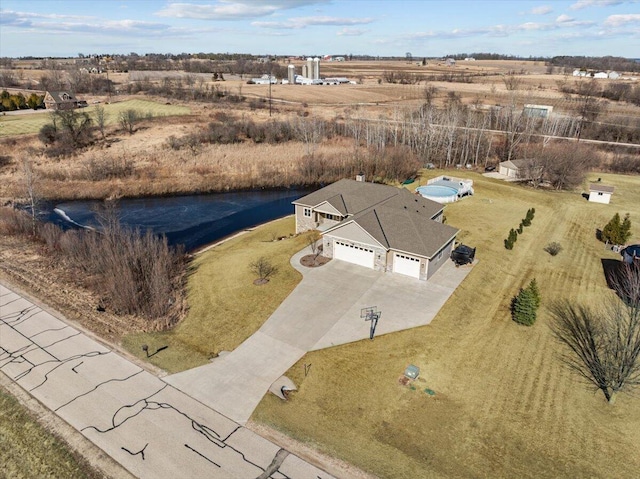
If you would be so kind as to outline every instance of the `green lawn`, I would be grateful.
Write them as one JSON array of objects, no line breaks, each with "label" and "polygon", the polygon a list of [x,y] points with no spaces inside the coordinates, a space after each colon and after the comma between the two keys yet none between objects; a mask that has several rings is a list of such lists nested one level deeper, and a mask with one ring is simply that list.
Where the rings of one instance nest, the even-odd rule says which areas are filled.
[{"label": "green lawn", "polygon": [[[186,319],[172,331],[157,333],[146,333],[130,335],[124,338],[123,345],[132,353],[144,359],[146,355],[142,351],[142,344],[148,344],[150,354],[163,346],[169,346],[149,359],[152,363],[169,372],[173,373],[204,364],[214,355],[220,352],[233,350],[260,327],[301,280],[301,275],[290,264],[291,256],[306,246],[306,236],[289,236],[295,231],[295,219],[291,216],[262,226],[219,245],[199,255],[192,265],[193,269],[188,282],[188,299],[189,311]],[[255,277],[249,270],[249,264],[263,255],[279,268],[279,272],[265,285],[257,286],[252,283]],[[283,235],[287,238],[279,241],[272,240]]]},{"label": "green lawn", "polygon": [[90,467],[83,459],[76,456],[71,452],[66,444],[44,429],[15,398],[0,387],[0,477],[14,479],[49,478],[53,479],[64,478],[92,478],[101,476]]},{"label": "green lawn", "polygon": [[[135,99],[122,102],[100,105],[104,107],[107,115],[107,124],[117,124],[120,113],[129,109],[133,109],[139,112],[142,116],[155,117],[186,115],[190,113],[189,108],[182,106],[164,104],[153,101]],[[42,112],[19,115],[0,115],[0,137],[5,137],[28,134],[38,133],[41,128],[46,124],[51,123],[50,111],[40,111]],[[95,104],[86,108],[78,110],[80,112],[85,112],[93,117],[95,108]]]},{"label": "green lawn", "polygon": [[[636,241],[640,240],[640,177],[601,174],[590,175],[616,187],[610,206],[588,203],[579,193],[535,190],[465,172],[463,176],[473,178],[476,195],[445,207],[446,222],[461,229],[464,243],[477,247],[477,265],[429,326],[307,354],[286,373],[300,388],[287,403],[267,394],[252,417],[382,478],[454,477],[636,477],[640,467],[640,397],[620,396],[615,407],[607,405],[602,395],[589,390],[558,360],[559,346],[550,334],[547,306],[555,299],[566,298],[597,304],[610,295],[603,274],[602,259],[620,260],[618,255],[605,250],[594,234],[617,212],[630,212]],[[537,323],[530,328],[514,324],[509,313],[510,299],[535,276],[543,295]],[[536,209],[535,218],[510,251],[504,249],[503,240],[532,206]],[[398,380],[408,363],[421,367],[421,376],[412,389],[399,385]],[[564,250],[554,258],[542,250],[551,241],[561,242]],[[307,377],[304,373],[305,365],[312,365]],[[426,388],[436,392],[434,397],[424,392]]]}]

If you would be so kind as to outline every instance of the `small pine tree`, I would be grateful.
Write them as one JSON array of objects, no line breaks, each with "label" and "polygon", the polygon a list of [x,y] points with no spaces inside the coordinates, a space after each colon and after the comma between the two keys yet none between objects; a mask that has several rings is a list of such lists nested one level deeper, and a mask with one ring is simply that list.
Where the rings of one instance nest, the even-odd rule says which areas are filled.
[{"label": "small pine tree", "polygon": [[530,226],[531,224],[531,220],[527,217],[525,217],[522,221],[523,226]]},{"label": "small pine tree", "polygon": [[[605,226],[602,231],[601,236],[603,241],[613,244],[624,244],[624,241],[621,242],[622,236],[622,222],[618,213],[616,213],[613,217]],[[629,223],[629,229],[630,227],[630,221]]]},{"label": "small pine tree", "polygon": [[517,240],[518,233],[513,229],[511,229],[509,233],[508,239],[509,239],[511,243],[515,243]]},{"label": "small pine tree", "polygon": [[510,239],[505,239],[504,241],[504,245],[507,250],[512,250],[513,248],[513,242],[510,241]]},{"label": "small pine tree", "polygon": [[521,289],[518,295],[514,298],[512,310],[512,317],[515,322],[525,325],[530,326],[534,324],[536,320],[536,300],[530,290],[528,289]]},{"label": "small pine tree", "polygon": [[523,232],[523,222],[521,222],[517,230],[516,230],[518,234],[522,234]]},{"label": "small pine tree", "polygon": [[540,291],[535,278],[533,278],[529,284],[526,289],[530,292],[535,301],[535,305],[536,309],[540,307],[541,301]]},{"label": "small pine tree", "polygon": [[627,213],[624,218],[621,224],[620,229],[620,236],[621,244],[626,244],[631,237],[631,223],[629,213]]}]

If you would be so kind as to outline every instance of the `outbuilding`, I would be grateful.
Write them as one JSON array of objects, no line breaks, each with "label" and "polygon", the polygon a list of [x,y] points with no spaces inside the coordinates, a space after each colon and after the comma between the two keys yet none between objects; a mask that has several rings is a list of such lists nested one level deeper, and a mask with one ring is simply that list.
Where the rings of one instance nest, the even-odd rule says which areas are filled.
[{"label": "outbuilding", "polygon": [[589,189],[589,196],[588,201],[593,202],[605,204],[609,204],[612,195],[615,187],[606,185],[599,183],[591,183]]}]

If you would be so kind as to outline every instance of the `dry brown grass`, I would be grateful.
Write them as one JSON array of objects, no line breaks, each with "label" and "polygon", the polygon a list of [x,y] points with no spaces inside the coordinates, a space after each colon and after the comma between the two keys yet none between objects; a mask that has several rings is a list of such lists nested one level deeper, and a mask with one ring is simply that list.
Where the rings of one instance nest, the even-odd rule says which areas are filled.
[{"label": "dry brown grass", "polygon": [[[384,478],[430,477],[636,477],[640,466],[640,405],[638,397],[623,396],[615,407],[610,407],[601,395],[586,389],[557,358],[559,347],[551,335],[546,305],[556,297],[595,303],[608,293],[600,258],[617,258],[595,239],[595,229],[605,224],[615,211],[631,212],[636,240],[640,238],[640,180],[636,177],[600,175],[606,183],[617,186],[612,205],[593,205],[576,193],[541,192],[472,175],[477,195],[446,207],[447,222],[462,229],[463,242],[478,247],[478,264],[429,326],[308,354],[287,373],[300,389],[287,404],[267,395],[253,417]],[[511,297],[534,276],[540,286],[543,300],[537,324],[529,329],[510,320],[509,305]],[[501,240],[532,206],[537,209],[534,221],[519,238],[513,251],[505,251]],[[399,386],[396,380],[410,362],[421,367],[421,380],[415,383],[415,390]],[[554,258],[542,250],[549,241],[559,241],[565,249]],[[304,378],[304,364],[313,364],[310,374]],[[422,391],[428,387],[437,393],[432,398]]]}]

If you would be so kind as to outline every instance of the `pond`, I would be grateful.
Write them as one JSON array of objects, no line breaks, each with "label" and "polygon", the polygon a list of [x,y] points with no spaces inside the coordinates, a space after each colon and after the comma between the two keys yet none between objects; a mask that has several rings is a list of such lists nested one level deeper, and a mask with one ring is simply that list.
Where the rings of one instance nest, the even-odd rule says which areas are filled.
[{"label": "pond", "polygon": [[[154,233],[166,235],[170,244],[175,245],[181,244],[185,246],[186,251],[191,251],[242,230],[272,220],[291,214],[295,211],[291,202],[309,193],[310,189],[291,189],[287,190],[266,190],[154,198],[123,199],[118,202],[118,213],[122,224],[144,230],[151,229]],[[95,211],[102,203],[96,200],[80,201],[74,201],[45,205],[40,212],[41,217],[45,220],[59,225],[64,228],[95,227],[97,223]]]}]

